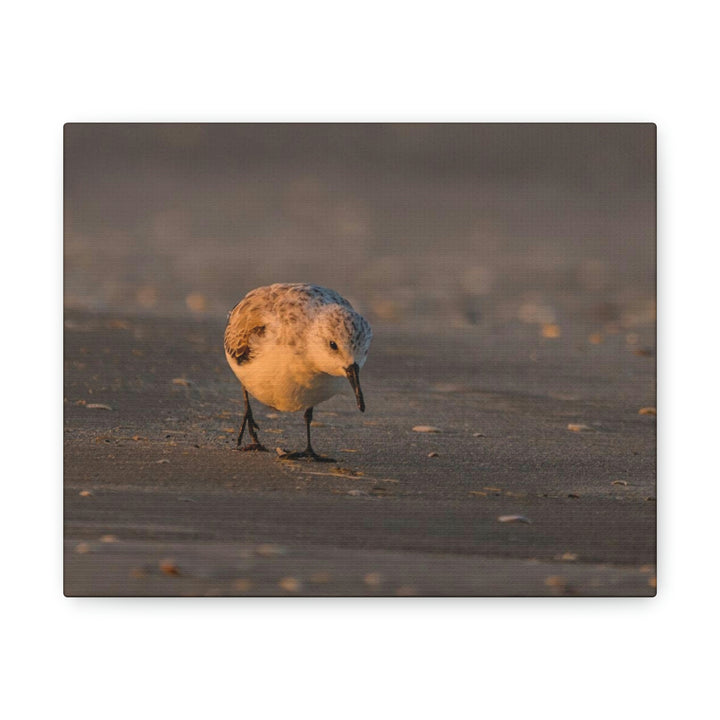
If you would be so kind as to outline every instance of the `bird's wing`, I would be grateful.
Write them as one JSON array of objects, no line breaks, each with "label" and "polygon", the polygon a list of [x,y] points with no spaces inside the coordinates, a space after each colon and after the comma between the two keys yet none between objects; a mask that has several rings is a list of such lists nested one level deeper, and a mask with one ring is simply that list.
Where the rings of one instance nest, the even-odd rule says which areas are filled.
[{"label": "bird's wing", "polygon": [[257,304],[251,298],[246,297],[229,314],[224,337],[224,344],[226,352],[240,365],[251,359],[253,342],[265,333],[266,325],[264,315]]},{"label": "bird's wing", "polygon": [[[274,333],[273,317],[296,319],[299,313],[298,308],[314,309],[329,302],[341,305],[352,310],[350,303],[336,292],[322,287],[303,283],[279,284],[258,288],[248,293],[242,301],[230,312],[224,338],[226,352],[240,365],[251,359],[253,347],[258,338],[262,337],[268,328]],[[298,333],[293,322],[289,322],[290,333]],[[276,339],[287,341],[287,334]]]}]

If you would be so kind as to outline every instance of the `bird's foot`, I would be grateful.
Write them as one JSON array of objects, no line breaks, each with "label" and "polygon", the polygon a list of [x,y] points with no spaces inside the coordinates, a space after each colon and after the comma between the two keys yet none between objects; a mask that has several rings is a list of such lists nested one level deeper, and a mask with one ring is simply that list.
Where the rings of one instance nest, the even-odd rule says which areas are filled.
[{"label": "bird's foot", "polygon": [[264,446],[257,442],[252,443],[244,446],[238,446],[238,451],[245,452],[270,452]]},{"label": "bird's foot", "polygon": [[336,460],[329,457],[318,455],[311,447],[303,451],[287,453],[280,456],[282,460],[294,460],[305,459],[309,461],[322,462],[336,462]]}]

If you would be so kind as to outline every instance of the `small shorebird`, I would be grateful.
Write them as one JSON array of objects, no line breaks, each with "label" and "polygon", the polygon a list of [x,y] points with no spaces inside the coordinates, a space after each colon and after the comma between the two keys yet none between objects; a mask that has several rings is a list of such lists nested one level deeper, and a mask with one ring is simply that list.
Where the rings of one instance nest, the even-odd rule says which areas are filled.
[{"label": "small shorebird", "polygon": [[[248,394],[274,409],[286,412],[304,410],[307,436],[306,450],[283,455],[288,459],[306,458],[321,461],[334,461],[316,454],[311,445],[310,432],[314,406],[343,391],[346,379],[352,386],[359,410],[364,413],[365,406],[358,373],[365,362],[373,334],[366,320],[354,310],[349,302],[333,290],[309,284],[277,284],[251,290],[229,314],[224,339],[226,359],[243,386],[245,411],[237,443],[238,449],[245,451],[266,451],[259,441],[256,432],[259,428],[253,417]],[[252,444],[242,446],[242,439],[246,426],[252,439]]]}]

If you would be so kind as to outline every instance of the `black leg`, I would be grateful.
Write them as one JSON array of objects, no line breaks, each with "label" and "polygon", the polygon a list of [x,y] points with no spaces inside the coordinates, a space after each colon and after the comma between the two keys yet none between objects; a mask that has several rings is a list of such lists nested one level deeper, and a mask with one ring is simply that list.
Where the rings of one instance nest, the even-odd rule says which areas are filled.
[{"label": "black leg", "polygon": [[309,407],[304,413],[304,417],[306,424],[306,431],[307,443],[306,452],[314,454],[311,444],[311,426],[313,414],[313,407]]},{"label": "black leg", "polygon": [[[248,395],[247,390],[243,387],[245,406],[245,412],[237,442],[237,448],[241,451],[260,451],[267,452],[267,449],[260,443],[256,432],[259,428],[255,422],[253,417]],[[241,444],[246,425],[253,441],[250,445],[242,446]]]},{"label": "black leg", "polygon": [[313,415],[313,407],[310,407],[305,411],[304,416],[306,424],[307,446],[305,450],[301,452],[290,453],[283,456],[283,459],[299,459],[304,458],[320,462],[337,462],[332,458],[319,455],[313,450],[311,443],[311,433],[310,429]]}]

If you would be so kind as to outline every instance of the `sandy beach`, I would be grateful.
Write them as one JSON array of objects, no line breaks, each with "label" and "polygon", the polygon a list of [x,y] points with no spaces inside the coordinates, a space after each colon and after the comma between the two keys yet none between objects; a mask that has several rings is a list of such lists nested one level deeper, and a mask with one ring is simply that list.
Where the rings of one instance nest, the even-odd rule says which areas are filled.
[{"label": "sandy beach", "polygon": [[[65,323],[65,594],[70,595],[347,595],[360,596],[433,595],[591,595],[650,596],[655,594],[655,416],[647,409],[655,405],[654,357],[645,346],[628,348],[623,334],[609,335],[600,343],[588,342],[584,326],[565,328],[561,337],[545,338],[535,325],[516,323],[493,328],[378,327],[363,379],[368,412],[360,415],[351,396],[340,396],[317,408],[314,438],[318,450],[338,460],[328,464],[283,461],[275,454],[242,454],[235,450],[242,391],[222,356],[222,321],[208,319],[123,317],[68,311]],[[262,439],[270,448],[299,449],[305,440],[301,413],[281,414],[256,404]],[[421,433],[412,428],[431,425],[442,432]],[[523,518],[501,523],[507,515]]]},{"label": "sandy beach", "polygon": [[[65,126],[64,220],[65,378],[65,593],[71,595],[654,595],[655,591],[655,127],[648,124],[70,124]],[[337,462],[317,465],[235,452],[243,392],[224,359],[222,340],[226,314],[251,288],[275,282],[309,282],[337,289],[369,320],[376,334],[361,378],[368,412],[359,413],[351,396],[338,397],[316,408],[313,445]],[[261,440],[271,449],[302,450],[305,441],[302,414],[286,415],[255,405]],[[436,427],[437,433],[416,432],[418,426]]]}]

